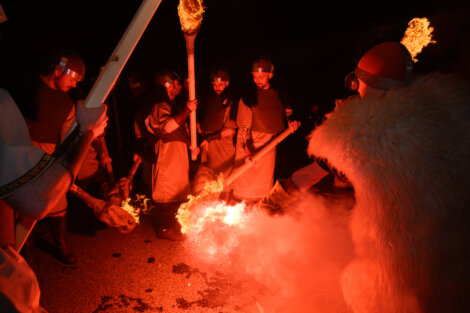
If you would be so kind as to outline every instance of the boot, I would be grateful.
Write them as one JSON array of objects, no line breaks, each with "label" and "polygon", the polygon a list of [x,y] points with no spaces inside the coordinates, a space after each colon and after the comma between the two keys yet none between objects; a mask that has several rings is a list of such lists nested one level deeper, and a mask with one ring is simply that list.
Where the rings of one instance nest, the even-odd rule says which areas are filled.
[{"label": "boot", "polygon": [[61,217],[57,217],[51,218],[51,233],[55,247],[57,250],[57,255],[60,261],[66,264],[74,264],[76,261],[76,256],[67,245],[65,241],[66,227],[66,217],[65,216]]},{"label": "boot", "polygon": [[184,240],[184,236],[181,232],[181,227],[178,222],[176,218],[176,213],[180,203],[159,203],[153,208],[153,212],[152,216],[157,238],[164,239],[174,241],[180,241]]}]

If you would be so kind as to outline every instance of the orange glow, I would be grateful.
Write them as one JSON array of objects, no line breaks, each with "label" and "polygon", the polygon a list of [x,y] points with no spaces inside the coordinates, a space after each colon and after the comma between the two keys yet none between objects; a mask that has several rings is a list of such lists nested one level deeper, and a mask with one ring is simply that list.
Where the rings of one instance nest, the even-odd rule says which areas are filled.
[{"label": "orange glow", "polygon": [[224,186],[223,175],[220,175],[216,181],[210,181],[206,182],[203,188],[200,193],[196,196],[190,195],[188,197],[188,202],[181,204],[178,210],[176,217],[182,228],[181,232],[186,235],[195,223],[193,216],[195,211],[196,207],[205,206],[209,201],[213,201],[220,193],[223,189]]},{"label": "orange glow", "polygon": [[122,200],[121,207],[122,209],[130,214],[134,219],[136,223],[140,223],[140,215],[143,214],[147,213],[149,209],[148,206],[149,199],[142,195],[136,195],[134,199],[130,198],[130,197],[123,201]]},{"label": "orange glow", "polygon": [[430,27],[430,23],[427,18],[413,18],[409,23],[401,42],[408,50],[410,53],[414,62],[419,61],[416,57],[422,50],[426,46],[431,43],[437,43],[432,38],[433,27]]},{"label": "orange glow", "polygon": [[192,33],[198,30],[202,21],[202,17],[204,10],[204,8],[202,4],[202,0],[180,0],[178,7],[178,13],[181,25],[183,32],[188,33]]},{"label": "orange glow", "polygon": [[241,238],[244,233],[250,217],[245,211],[245,203],[239,203],[233,206],[227,204],[223,201],[216,200],[211,202],[202,201],[192,206],[190,213],[180,209],[177,216],[179,222],[181,223],[180,214],[184,212],[187,219],[182,226],[182,232],[187,234],[187,239],[191,246],[197,247],[198,257],[207,260],[221,260],[227,258],[236,251],[236,247],[240,246]]},{"label": "orange glow", "polygon": [[228,205],[224,202],[214,201],[216,202],[209,203],[201,207],[192,215],[193,219],[192,222],[191,231],[198,233],[204,230],[204,227],[210,223],[216,223],[218,220],[229,226],[236,225],[243,228],[243,214],[245,206],[245,203],[240,203],[233,206]]}]

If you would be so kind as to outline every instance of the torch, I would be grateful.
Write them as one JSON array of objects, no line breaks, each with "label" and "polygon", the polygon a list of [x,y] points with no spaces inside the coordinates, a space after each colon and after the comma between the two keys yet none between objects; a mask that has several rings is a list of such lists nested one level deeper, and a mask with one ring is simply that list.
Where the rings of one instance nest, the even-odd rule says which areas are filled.
[{"label": "torch", "polygon": [[[186,44],[188,68],[189,100],[196,100],[195,79],[194,52],[194,43],[199,30],[200,25],[202,21],[202,15],[204,11],[202,4],[202,0],[180,0],[178,7],[178,13],[181,25],[181,28],[184,34]],[[190,115],[190,128],[191,142],[190,146],[192,151],[197,147],[196,114],[194,110]],[[192,160],[194,161],[197,156],[192,152]]]}]

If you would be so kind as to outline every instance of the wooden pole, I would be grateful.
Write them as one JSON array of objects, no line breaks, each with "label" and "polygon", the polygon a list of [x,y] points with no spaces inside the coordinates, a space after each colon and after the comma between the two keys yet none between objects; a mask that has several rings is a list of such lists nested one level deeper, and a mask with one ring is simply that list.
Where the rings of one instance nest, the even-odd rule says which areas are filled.
[{"label": "wooden pole", "polygon": [[[198,30],[195,31],[190,33],[184,32],[184,35],[186,44],[188,67],[188,85],[189,100],[196,100],[195,75],[194,50],[196,35],[197,37]],[[191,140],[190,147],[194,150],[197,146],[197,140],[196,117],[196,111],[192,111],[190,115],[190,134]],[[198,157],[191,153],[193,161]]]},{"label": "wooden pole", "polygon": [[[263,157],[274,148],[287,137],[295,131],[290,127],[289,127],[280,134],[272,140],[253,156],[252,161],[255,162]],[[227,186],[234,182],[235,180],[252,167],[252,163],[246,163],[241,166],[233,170],[228,176],[225,181],[225,186]]]}]

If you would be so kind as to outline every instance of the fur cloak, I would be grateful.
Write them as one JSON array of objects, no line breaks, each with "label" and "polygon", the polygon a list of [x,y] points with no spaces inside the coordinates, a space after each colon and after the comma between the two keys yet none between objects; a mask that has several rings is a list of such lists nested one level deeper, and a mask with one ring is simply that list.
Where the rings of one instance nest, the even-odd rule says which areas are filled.
[{"label": "fur cloak", "polygon": [[468,83],[447,75],[433,73],[418,78],[408,87],[389,90],[384,96],[364,98],[351,97],[326,116],[326,121],[309,135],[308,153],[312,156],[325,158],[337,169],[345,174],[354,186],[356,201],[349,224],[355,248],[355,257],[343,272],[341,281],[344,298],[354,311],[362,313],[459,312],[470,312],[470,100],[470,87]]}]

